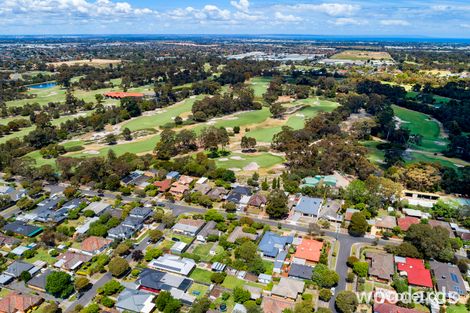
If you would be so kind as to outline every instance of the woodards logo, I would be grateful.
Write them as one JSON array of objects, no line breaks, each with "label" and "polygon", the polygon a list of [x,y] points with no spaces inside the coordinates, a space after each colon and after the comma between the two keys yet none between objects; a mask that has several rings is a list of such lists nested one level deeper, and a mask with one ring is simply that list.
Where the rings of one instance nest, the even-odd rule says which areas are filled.
[{"label": "woodards logo", "polygon": [[452,304],[457,304],[460,296],[457,292],[453,291],[448,292],[444,289],[438,292],[432,291],[427,292],[421,291],[417,291],[415,292],[409,287],[407,292],[401,293],[383,289],[377,290],[374,292],[356,292],[356,296],[358,299],[359,303],[370,303],[372,302],[380,304],[387,303],[394,304],[401,303],[406,304],[419,303],[425,305],[443,305],[447,303]]}]

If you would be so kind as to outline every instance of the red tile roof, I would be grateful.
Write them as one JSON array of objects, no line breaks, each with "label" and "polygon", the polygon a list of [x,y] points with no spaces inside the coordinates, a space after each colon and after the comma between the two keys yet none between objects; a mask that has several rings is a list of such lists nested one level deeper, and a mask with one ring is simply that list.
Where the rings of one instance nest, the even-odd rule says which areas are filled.
[{"label": "red tile roof", "polygon": [[400,307],[392,304],[386,303],[380,304],[376,303],[375,305],[374,303],[374,308],[373,312],[376,313],[419,313],[422,311]]},{"label": "red tile roof", "polygon": [[108,92],[104,94],[104,96],[112,98],[118,98],[135,97],[142,97],[145,95],[142,93],[138,93],[120,92]]},{"label": "red tile roof", "polygon": [[15,292],[13,292],[5,296],[0,300],[0,313],[8,313],[25,312],[35,306],[39,305],[43,300],[41,297],[22,294]]},{"label": "red tile roof", "polygon": [[89,252],[93,252],[99,250],[108,245],[113,241],[111,240],[94,236],[92,236],[87,238],[82,242],[81,246],[81,250]]},{"label": "red tile roof", "polygon": [[407,231],[411,225],[420,223],[420,219],[415,217],[407,216],[406,217],[398,218],[398,225],[402,231]]},{"label": "red tile roof", "polygon": [[302,239],[301,243],[297,248],[294,256],[295,258],[304,259],[308,261],[317,262],[319,262],[322,248],[324,243],[316,240],[306,239]]},{"label": "red tile roof", "polygon": [[154,185],[159,188],[160,191],[166,191],[170,189],[172,182],[170,179],[165,179],[167,180],[159,181],[155,182]]},{"label": "red tile roof", "polygon": [[408,283],[412,285],[425,287],[432,288],[433,286],[430,270],[426,269],[424,265],[424,261],[419,259],[411,258],[406,258],[406,263],[402,263],[398,262],[397,264],[397,268],[399,271],[403,271],[407,273]]}]

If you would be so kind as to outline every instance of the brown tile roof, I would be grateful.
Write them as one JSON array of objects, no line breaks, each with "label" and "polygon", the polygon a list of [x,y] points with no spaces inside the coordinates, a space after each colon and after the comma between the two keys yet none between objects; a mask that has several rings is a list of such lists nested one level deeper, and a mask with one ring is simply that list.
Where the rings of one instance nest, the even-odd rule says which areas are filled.
[{"label": "brown tile roof", "polygon": [[391,216],[384,216],[386,217],[376,219],[376,224],[374,225],[378,228],[381,228],[392,229],[397,226],[396,219],[395,217]]},{"label": "brown tile roof", "polygon": [[263,301],[262,301],[261,305],[263,312],[276,313],[281,313],[286,309],[293,309],[295,303],[291,301],[282,300],[277,298],[271,297],[263,297]]},{"label": "brown tile roof", "polygon": [[91,252],[102,249],[104,246],[108,245],[113,241],[111,240],[100,237],[92,236],[87,238],[82,242],[81,246],[81,250]]},{"label": "brown tile roof", "polygon": [[63,260],[64,263],[60,266],[63,268],[69,270],[73,270],[75,269],[77,265],[90,261],[92,257],[91,256],[80,253],[70,251],[66,251],[58,256],[57,259],[59,260]]},{"label": "brown tile roof", "polygon": [[370,260],[369,275],[374,276],[380,279],[385,280],[390,280],[394,273],[394,260],[393,255],[385,253],[371,252],[366,252],[366,259]]},{"label": "brown tile roof", "polygon": [[234,243],[237,239],[242,238],[248,238],[252,240],[256,240],[258,236],[255,234],[247,233],[243,232],[243,228],[241,226],[237,226],[232,232],[227,239],[228,242]]},{"label": "brown tile roof", "polygon": [[258,193],[258,194],[253,195],[250,199],[248,203],[248,205],[252,206],[259,207],[262,205],[267,203],[267,199],[265,196]]},{"label": "brown tile roof", "polygon": [[178,183],[185,185],[187,185],[191,184],[192,181],[194,181],[194,178],[186,175],[182,175],[178,180]]},{"label": "brown tile roof", "polygon": [[8,313],[25,312],[35,306],[39,305],[43,300],[41,297],[22,294],[15,292],[13,292],[0,299],[0,313]]},{"label": "brown tile roof", "polygon": [[410,309],[397,306],[392,304],[386,303],[380,304],[376,303],[375,305],[374,303],[374,313],[419,313],[422,312],[414,309]]},{"label": "brown tile roof", "polygon": [[189,187],[187,185],[183,185],[179,183],[173,183],[171,188],[170,191],[172,193],[182,194],[183,193],[188,190],[189,190]]}]

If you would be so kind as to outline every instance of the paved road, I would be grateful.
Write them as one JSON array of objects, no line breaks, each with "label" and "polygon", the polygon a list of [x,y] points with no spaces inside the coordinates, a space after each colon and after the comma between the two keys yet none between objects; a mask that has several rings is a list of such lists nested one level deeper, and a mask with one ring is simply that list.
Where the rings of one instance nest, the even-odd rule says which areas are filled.
[{"label": "paved road", "polygon": [[89,303],[90,303],[93,298],[97,293],[97,290],[104,285],[104,284],[112,279],[112,274],[109,272],[105,273],[100,279],[93,284],[91,289],[90,289],[82,295],[82,297],[74,302],[67,308],[66,312],[69,312],[73,310],[77,305],[81,305],[84,307]]}]

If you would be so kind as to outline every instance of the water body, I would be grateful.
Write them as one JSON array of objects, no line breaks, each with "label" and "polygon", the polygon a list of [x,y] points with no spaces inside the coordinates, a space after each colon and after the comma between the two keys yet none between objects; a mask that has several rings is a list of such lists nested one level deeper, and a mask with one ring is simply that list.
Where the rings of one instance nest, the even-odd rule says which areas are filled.
[{"label": "water body", "polygon": [[34,89],[45,89],[54,87],[58,84],[55,82],[47,82],[49,83],[44,83],[32,85],[29,86],[29,88]]}]

